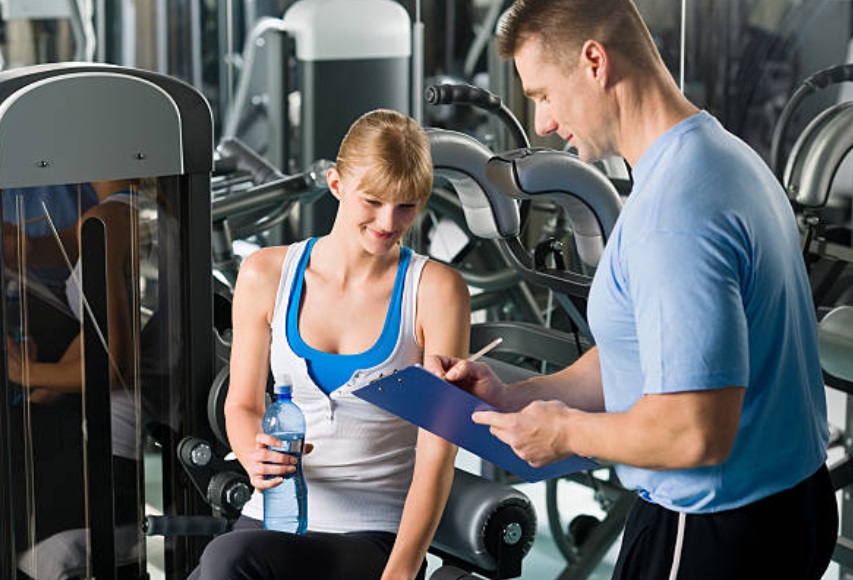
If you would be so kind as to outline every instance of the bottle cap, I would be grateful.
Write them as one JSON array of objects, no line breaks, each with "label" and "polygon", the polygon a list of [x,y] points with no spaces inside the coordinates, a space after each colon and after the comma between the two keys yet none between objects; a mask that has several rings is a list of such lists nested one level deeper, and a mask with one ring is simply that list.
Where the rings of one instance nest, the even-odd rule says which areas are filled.
[{"label": "bottle cap", "polygon": [[284,374],[279,376],[275,378],[274,394],[287,394],[291,393],[292,389],[292,384],[289,375]]}]

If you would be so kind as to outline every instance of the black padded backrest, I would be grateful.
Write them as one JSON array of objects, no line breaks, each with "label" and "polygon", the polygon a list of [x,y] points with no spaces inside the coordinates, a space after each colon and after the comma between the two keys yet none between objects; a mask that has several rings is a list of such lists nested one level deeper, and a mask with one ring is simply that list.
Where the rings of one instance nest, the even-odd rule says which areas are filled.
[{"label": "black padded backrest", "polygon": [[430,129],[426,131],[430,142],[435,172],[447,178],[453,185],[460,199],[468,226],[476,236],[487,239],[500,239],[517,236],[520,231],[520,214],[517,202],[496,190],[486,177],[486,165],[493,154],[491,150],[477,140],[462,133],[439,129]]}]

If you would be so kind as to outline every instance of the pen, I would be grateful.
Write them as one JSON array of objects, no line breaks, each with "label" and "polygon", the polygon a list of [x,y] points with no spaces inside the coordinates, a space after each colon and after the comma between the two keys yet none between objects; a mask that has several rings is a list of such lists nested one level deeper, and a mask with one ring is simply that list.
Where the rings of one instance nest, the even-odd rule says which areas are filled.
[{"label": "pen", "polygon": [[496,347],[502,343],[503,339],[502,337],[498,337],[490,342],[482,348],[467,358],[467,362],[472,362],[477,360],[494,349]]}]

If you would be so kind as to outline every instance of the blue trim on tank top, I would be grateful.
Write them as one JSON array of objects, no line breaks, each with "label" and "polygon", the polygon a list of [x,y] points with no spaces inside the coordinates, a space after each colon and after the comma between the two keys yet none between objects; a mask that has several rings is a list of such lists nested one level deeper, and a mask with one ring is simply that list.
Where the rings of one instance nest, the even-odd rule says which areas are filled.
[{"label": "blue trim on tank top", "polygon": [[344,385],[357,370],[372,368],[378,365],[391,356],[396,345],[401,330],[402,300],[405,278],[412,252],[406,246],[400,246],[400,256],[392,295],[381,334],[372,347],[365,352],[353,354],[343,354],[329,353],[318,350],[305,343],[299,332],[298,323],[298,316],[304,282],[304,273],[308,263],[311,251],[318,238],[312,238],[308,241],[294,273],[294,279],[290,289],[290,294],[286,316],[286,336],[291,348],[296,355],[305,360],[309,376],[324,392],[329,393]]}]

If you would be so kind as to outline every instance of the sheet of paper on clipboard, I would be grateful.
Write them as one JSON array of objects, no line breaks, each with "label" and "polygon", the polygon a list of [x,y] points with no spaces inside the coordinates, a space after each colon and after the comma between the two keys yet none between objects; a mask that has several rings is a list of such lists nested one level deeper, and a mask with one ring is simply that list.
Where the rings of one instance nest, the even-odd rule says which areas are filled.
[{"label": "sheet of paper on clipboard", "polygon": [[595,468],[597,464],[593,460],[583,457],[573,456],[539,468],[534,468],[515,454],[510,447],[492,435],[487,426],[476,424],[471,419],[471,414],[477,410],[497,410],[489,404],[418,366],[411,366],[373,382],[354,391],[355,395],[380,407],[465,449],[529,482],[534,482],[587,469]]}]

